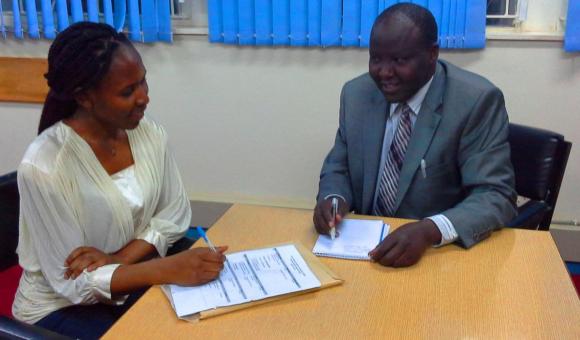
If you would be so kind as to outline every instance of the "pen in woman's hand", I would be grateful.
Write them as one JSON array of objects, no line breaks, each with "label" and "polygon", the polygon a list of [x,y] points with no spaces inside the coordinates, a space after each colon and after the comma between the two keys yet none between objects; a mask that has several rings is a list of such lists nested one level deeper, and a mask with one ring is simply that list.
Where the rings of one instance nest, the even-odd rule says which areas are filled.
[{"label": "pen in woman's hand", "polygon": [[196,229],[199,235],[201,236],[208,246],[213,252],[217,252],[217,250],[211,241],[210,241],[205,232],[200,226],[197,226]]}]

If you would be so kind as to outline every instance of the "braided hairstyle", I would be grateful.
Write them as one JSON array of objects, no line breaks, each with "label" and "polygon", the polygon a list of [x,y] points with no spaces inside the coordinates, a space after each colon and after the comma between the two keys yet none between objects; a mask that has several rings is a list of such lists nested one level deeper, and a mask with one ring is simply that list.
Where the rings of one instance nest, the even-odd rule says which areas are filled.
[{"label": "braided hairstyle", "polygon": [[133,47],[124,34],[118,32],[112,27],[106,24],[87,22],[79,22],[72,25],[57,35],[49,50],[48,57],[48,72],[44,75],[50,89],[45,100],[38,130],[39,134],[56,123],[73,115],[77,108],[76,95],[94,87],[103,79],[109,69],[114,51],[122,44]]}]

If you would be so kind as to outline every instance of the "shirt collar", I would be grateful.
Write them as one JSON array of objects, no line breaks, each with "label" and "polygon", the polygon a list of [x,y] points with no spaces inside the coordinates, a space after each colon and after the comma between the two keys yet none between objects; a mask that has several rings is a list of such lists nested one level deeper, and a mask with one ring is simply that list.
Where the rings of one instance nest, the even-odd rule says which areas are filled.
[{"label": "shirt collar", "polygon": [[[413,97],[410,98],[407,102],[407,104],[411,109],[415,115],[418,115],[423,102],[433,80],[434,76],[432,76],[425,85],[418,90]],[[391,115],[395,112],[399,105],[399,103],[392,103],[390,106],[390,113]]]}]

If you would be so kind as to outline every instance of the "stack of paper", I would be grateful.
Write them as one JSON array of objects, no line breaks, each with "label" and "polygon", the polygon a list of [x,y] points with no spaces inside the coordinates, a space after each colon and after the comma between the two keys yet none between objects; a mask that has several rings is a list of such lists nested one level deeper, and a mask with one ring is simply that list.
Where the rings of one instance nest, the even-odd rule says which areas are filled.
[{"label": "stack of paper", "polygon": [[338,236],[333,240],[327,235],[320,235],[313,249],[313,253],[320,256],[360,260],[370,260],[368,253],[380,243],[389,232],[390,226],[379,220],[366,220],[344,219],[337,228]]},{"label": "stack of paper", "polygon": [[233,253],[226,256],[227,260],[222,271],[217,279],[207,284],[194,287],[185,287],[174,285],[168,285],[166,291],[178,316],[182,317],[203,311],[220,307],[236,305],[280,295],[321,287],[321,283],[311,270],[299,252],[294,245],[283,245],[283,246]]}]

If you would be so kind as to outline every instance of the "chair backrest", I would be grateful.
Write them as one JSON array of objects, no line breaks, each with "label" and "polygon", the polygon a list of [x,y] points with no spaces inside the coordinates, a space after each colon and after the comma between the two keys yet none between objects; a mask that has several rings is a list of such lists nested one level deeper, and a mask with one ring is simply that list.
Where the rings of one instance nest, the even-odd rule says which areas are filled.
[{"label": "chair backrest", "polygon": [[14,172],[6,175],[0,176],[0,239],[2,243],[2,247],[0,247],[0,271],[10,267],[18,263],[16,251],[18,240],[19,206],[19,196],[17,182],[17,174]]},{"label": "chair backrest", "polygon": [[539,225],[539,229],[548,230],[556,203],[571,148],[571,143],[565,140],[563,135],[551,131],[510,123],[509,130],[509,141],[511,148],[511,160],[514,167],[516,183],[516,190],[519,196],[523,196],[535,201],[545,202],[547,207]]},{"label": "chair backrest", "polygon": [[35,325],[29,324],[3,316],[0,316],[0,339],[32,339],[55,340],[69,340],[70,338],[53,332]]}]

